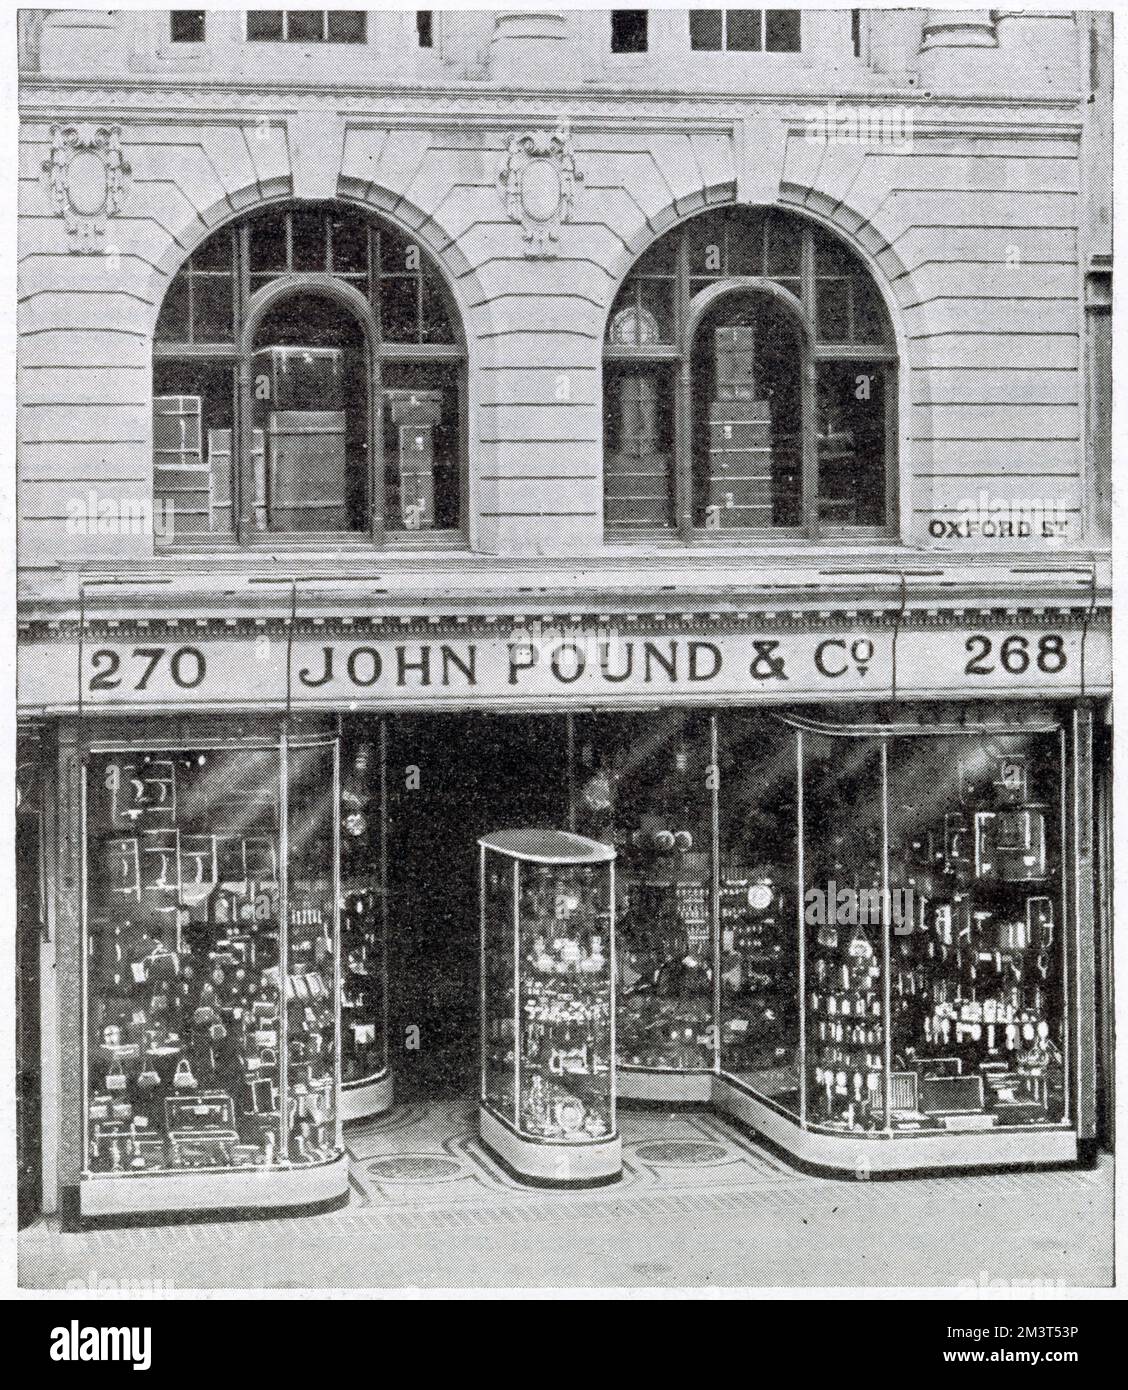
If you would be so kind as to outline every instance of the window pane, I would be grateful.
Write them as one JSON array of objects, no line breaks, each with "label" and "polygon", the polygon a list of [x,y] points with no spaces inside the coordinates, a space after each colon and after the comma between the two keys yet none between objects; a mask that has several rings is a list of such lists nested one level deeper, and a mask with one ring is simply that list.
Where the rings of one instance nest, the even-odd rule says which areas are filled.
[{"label": "window pane", "polygon": [[299,209],[291,214],[292,266],[293,272],[321,272],[326,269],[325,216],[319,211]]},{"label": "window pane", "polygon": [[286,213],[272,212],[251,220],[249,230],[249,251],[250,269],[252,273],[262,272],[283,273],[287,270],[286,228]]},{"label": "window pane", "polygon": [[426,343],[450,344],[455,341],[453,330],[447,311],[445,294],[432,276],[424,275],[422,279],[422,315],[421,340]]},{"label": "window pane", "polygon": [[423,263],[421,248],[414,242],[394,231],[383,227],[380,232],[380,274],[407,273],[419,273]]},{"label": "window pane", "polygon": [[758,276],[763,274],[763,217],[752,212],[730,217],[727,226],[727,275],[741,275]]},{"label": "window pane", "polygon": [[802,225],[798,220],[789,217],[771,216],[768,223],[767,260],[767,275],[775,280],[784,277],[798,277],[801,271]]},{"label": "window pane", "polygon": [[[894,1129],[934,1131],[952,1123],[952,1111],[967,1115],[967,1127],[1055,1124],[1065,1120],[1065,965],[1063,947],[1060,807],[1062,784],[1059,741],[1055,734],[993,734],[892,739],[889,752],[890,865],[893,918],[892,1051],[900,1060],[892,1119]],[[976,957],[975,976],[964,965],[969,940]]]},{"label": "window pane", "polygon": [[812,233],[815,257],[815,272],[817,276],[847,276],[857,271],[857,263],[849,251],[841,242],[818,229],[813,229]]},{"label": "window pane", "polygon": [[419,341],[418,295],[419,291],[419,277],[402,276],[382,276],[380,284],[380,312],[382,337],[386,342],[411,343]]},{"label": "window pane", "polygon": [[715,213],[696,217],[686,225],[685,232],[688,245],[690,275],[699,276],[718,277],[724,275],[725,219],[723,214]]},{"label": "window pane", "polygon": [[433,48],[433,11],[416,11],[416,18],[417,35],[420,48]]},{"label": "window pane", "polygon": [[[883,1127],[886,1105],[884,984],[887,962],[882,925],[884,785],[880,742],[876,739],[845,739],[810,733],[803,736],[803,784],[804,908],[806,927],[806,1056],[807,1112],[812,1124],[843,1131],[873,1131]],[[831,893],[841,916],[830,921]],[[877,901],[876,917],[862,906]],[[853,910],[841,906],[847,895]]]},{"label": "window pane", "polygon": [[845,279],[822,279],[816,283],[817,335],[820,342],[843,343],[850,341],[849,324],[849,281]]},{"label": "window pane", "polygon": [[182,270],[175,277],[167,292],[161,309],[156,328],[156,337],[158,341],[169,342],[188,342],[190,338],[188,276],[187,270]]},{"label": "window pane", "polygon": [[612,10],[611,15],[611,52],[616,53],[639,53],[646,52],[648,47],[648,14],[647,10],[617,11]]},{"label": "window pane", "polygon": [[821,362],[817,369],[817,433],[820,518],[828,525],[883,526],[886,520],[885,368],[880,364],[863,362]]},{"label": "window pane", "polygon": [[316,10],[286,11],[287,40],[291,42],[312,42],[321,41],[323,34],[324,12]]},{"label": "window pane", "polygon": [[[632,1069],[709,1073],[714,1069],[716,1052],[713,1003],[712,860],[712,821],[709,785],[710,721],[706,714],[602,716],[577,721],[582,756],[577,770],[576,829],[592,838],[621,847],[616,864],[618,997],[617,1037],[619,1066]],[[631,657],[612,643],[606,652],[609,671],[622,671]]]},{"label": "window pane", "polygon": [[690,10],[690,33],[692,49],[703,51],[720,51],[722,44],[722,10]]},{"label": "window pane", "polygon": [[669,364],[616,363],[606,366],[604,406],[605,488],[605,521],[608,529],[626,531],[670,528],[674,523],[673,433],[673,367]]},{"label": "window pane", "polygon": [[695,525],[717,530],[800,525],[801,488],[801,351],[796,325],[791,315],[765,294],[727,295],[704,316],[695,340],[692,365]]},{"label": "window pane", "polygon": [[161,523],[160,540],[169,541],[203,535],[234,535],[236,523],[234,502],[237,492],[231,449],[235,386],[235,368],[218,364],[158,362],[154,370],[154,418],[153,422],[155,518]]},{"label": "window pane", "polygon": [[281,41],[284,35],[283,11],[247,11],[247,35],[249,40],[272,41]]},{"label": "window pane", "polygon": [[193,341],[199,343],[210,343],[231,342],[233,335],[233,310],[232,279],[229,275],[207,274],[192,276]]},{"label": "window pane", "polygon": [[799,1053],[798,941],[795,904],[797,827],[796,756],[793,733],[770,715],[726,711],[718,720],[720,783],[720,846],[721,1010],[721,1069],[793,1113],[798,1113]]},{"label": "window pane", "polygon": [[800,52],[800,34],[801,12],[797,10],[767,10],[766,15],[766,50],[772,52]]},{"label": "window pane", "polygon": [[230,272],[232,268],[232,231],[228,228],[211,236],[200,245],[192,255],[190,267],[194,270],[222,270]]},{"label": "window pane", "polygon": [[361,219],[346,215],[334,215],[331,222],[333,267],[335,272],[348,274],[355,273],[366,275],[368,270],[368,225]]},{"label": "window pane", "polygon": [[644,278],[639,280],[640,304],[640,340],[666,344],[674,343],[675,338],[675,287],[673,279],[652,279]]},{"label": "window pane", "polygon": [[879,296],[868,276],[858,275],[852,281],[853,299],[853,340],[858,343],[874,344],[887,340],[886,316]]},{"label": "window pane", "polygon": [[364,44],[366,36],[366,13],[362,11],[343,11],[331,10],[326,13],[328,39],[332,42]]},{"label": "window pane", "polygon": [[636,264],[634,272],[639,275],[672,274],[676,271],[678,235],[676,232],[661,237],[644,253]]},{"label": "window pane", "polygon": [[740,51],[757,52],[761,50],[761,28],[763,12],[758,10],[727,10],[726,15],[726,48],[730,51]]},{"label": "window pane", "polygon": [[205,11],[171,11],[170,16],[170,38],[173,43],[202,43],[205,38]]},{"label": "window pane", "polygon": [[254,423],[265,439],[265,471],[260,485],[256,480],[255,507],[263,509],[268,528],[284,532],[359,531],[368,527],[368,364],[363,329],[350,312],[324,296],[301,292],[280,302],[265,317],[256,336],[252,365]]},{"label": "window pane", "polygon": [[387,1067],[387,1044],[385,1024],[387,977],[384,886],[380,857],[372,854],[370,836],[379,829],[382,771],[369,720],[364,717],[346,727],[341,756],[340,915],[342,987],[341,1045],[343,1082],[355,1084],[376,1078]]},{"label": "window pane", "polygon": [[461,523],[461,470],[460,367],[455,363],[388,363],[383,366],[383,400],[386,502],[386,525],[389,531],[456,530]]},{"label": "window pane", "polygon": [[299,1102],[288,1107],[288,1156],[295,1165],[329,1157],[335,1143],[336,1000],[334,990],[334,904],[335,834],[339,814],[335,799],[336,746],[332,742],[305,746],[292,741],[287,758],[287,899],[289,926],[286,938],[286,1000],[290,1087]]}]

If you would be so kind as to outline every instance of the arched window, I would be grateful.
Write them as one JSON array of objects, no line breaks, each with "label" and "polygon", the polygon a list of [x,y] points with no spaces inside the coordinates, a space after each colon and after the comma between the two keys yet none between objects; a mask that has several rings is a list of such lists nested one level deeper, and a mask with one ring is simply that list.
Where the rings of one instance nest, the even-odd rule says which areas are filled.
[{"label": "arched window", "polygon": [[605,520],[612,537],[677,530],[686,541],[713,531],[844,538],[886,533],[895,523],[896,358],[890,324],[868,270],[843,243],[805,219],[776,210],[732,208],[700,215],[663,236],[640,258],[621,287],[609,317],[604,352]]},{"label": "arched window", "polygon": [[381,541],[389,534],[456,532],[464,520],[465,352],[446,288],[417,242],[372,218],[338,206],[294,204],[255,213],[218,230],[195,251],[170,284],[157,323],[154,351],[154,478],[164,535],[194,544],[278,543],[280,538]]}]

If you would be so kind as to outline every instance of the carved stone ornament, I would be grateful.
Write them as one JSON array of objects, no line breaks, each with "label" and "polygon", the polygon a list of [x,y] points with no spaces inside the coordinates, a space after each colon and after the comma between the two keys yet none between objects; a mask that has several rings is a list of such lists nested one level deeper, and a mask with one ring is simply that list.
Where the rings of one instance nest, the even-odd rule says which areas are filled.
[{"label": "carved stone ornament", "polygon": [[573,206],[576,186],[584,177],[576,170],[569,126],[561,122],[554,131],[530,131],[511,136],[499,169],[498,181],[509,217],[522,225],[526,256],[531,257],[554,256],[561,224],[569,220]]},{"label": "carved stone ornament", "polygon": [[67,125],[56,124],[51,127],[51,156],[42,163],[43,178],[51,201],[64,220],[72,251],[89,254],[100,249],[98,239],[104,235],[107,219],[119,212],[131,167],[123,159],[120,146],[121,130],[119,126]]}]

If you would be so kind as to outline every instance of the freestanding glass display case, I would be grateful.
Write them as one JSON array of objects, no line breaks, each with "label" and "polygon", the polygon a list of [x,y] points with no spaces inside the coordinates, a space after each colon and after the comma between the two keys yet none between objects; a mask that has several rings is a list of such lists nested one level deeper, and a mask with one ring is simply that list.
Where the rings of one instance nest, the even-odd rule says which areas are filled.
[{"label": "freestanding glass display case", "polygon": [[522,1182],[556,1186],[590,1186],[615,1181],[621,1173],[621,1145],[616,1126],[614,974],[614,848],[564,831],[514,830],[480,839],[482,1040],[480,1125],[483,1142]]}]

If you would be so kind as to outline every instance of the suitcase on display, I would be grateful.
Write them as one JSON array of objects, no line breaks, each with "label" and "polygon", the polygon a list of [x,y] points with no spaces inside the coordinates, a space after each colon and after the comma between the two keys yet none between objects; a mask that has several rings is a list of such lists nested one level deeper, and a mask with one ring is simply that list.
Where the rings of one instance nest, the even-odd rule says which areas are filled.
[{"label": "suitcase on display", "polygon": [[272,529],[283,531],[331,531],[347,529],[346,488],[347,451],[345,411],[339,410],[277,410],[270,413],[267,426],[268,466],[267,510]]},{"label": "suitcase on display", "polygon": [[773,518],[773,479],[770,408],[767,401],[731,399],[713,402],[710,411],[710,433],[708,507],[716,509],[717,524],[723,529],[771,526]]},{"label": "suitcase on display", "polygon": [[716,400],[721,401],[754,400],[756,396],[755,328],[751,326],[719,327],[715,332]]},{"label": "suitcase on display", "polygon": [[618,434],[619,449],[608,454],[606,465],[605,488],[605,519],[609,526],[625,529],[662,529],[671,525],[671,455],[661,451],[658,426],[658,385],[650,376],[624,376],[620,381],[617,401],[619,409]]},{"label": "suitcase on display", "polygon": [[435,522],[434,481],[434,428],[442,421],[442,392],[436,391],[389,389],[384,392],[385,403],[397,432],[397,453],[401,519],[406,529],[431,529]]},{"label": "suitcase on display", "polygon": [[153,440],[154,452],[154,496],[158,505],[171,507],[175,531],[192,535],[208,533],[211,529],[211,484],[210,471],[202,456],[202,397],[195,395],[161,395],[154,398]]},{"label": "suitcase on display", "polygon": [[[235,494],[233,462],[231,454],[231,429],[224,428],[208,430],[208,459],[212,489],[211,510],[211,529],[213,533],[233,533],[235,529],[233,502]],[[266,530],[266,484],[265,441],[263,429],[255,429],[252,433],[252,473],[253,483],[252,524],[254,530]]]}]

